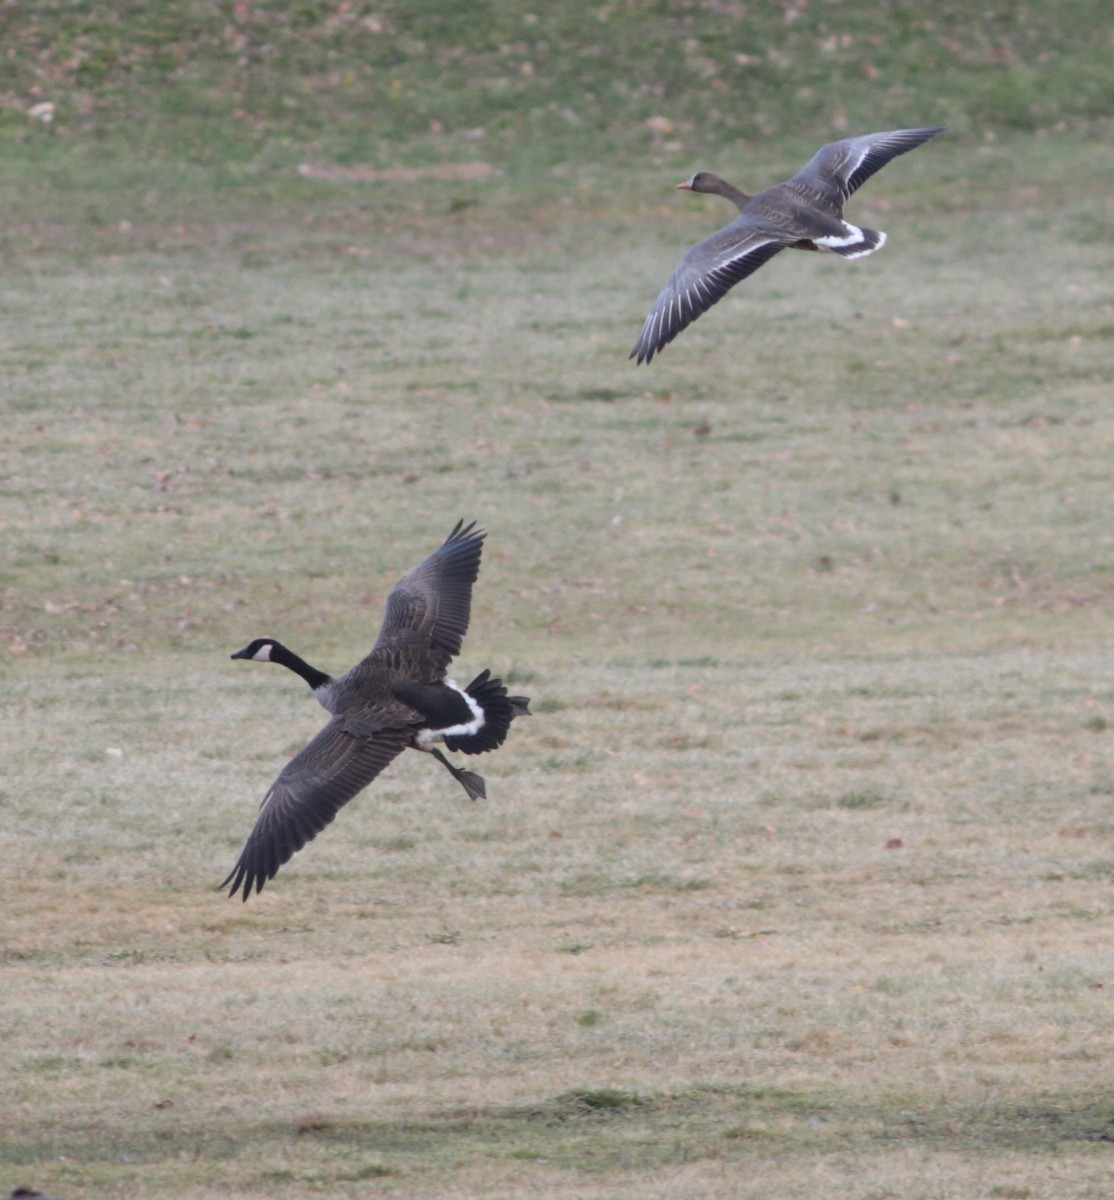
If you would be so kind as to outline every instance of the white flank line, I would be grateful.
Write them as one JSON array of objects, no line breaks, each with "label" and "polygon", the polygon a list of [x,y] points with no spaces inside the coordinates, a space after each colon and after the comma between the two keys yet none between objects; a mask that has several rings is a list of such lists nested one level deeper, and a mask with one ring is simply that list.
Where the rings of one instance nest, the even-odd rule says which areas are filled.
[{"label": "white flank line", "polygon": [[472,715],[471,721],[448,727],[435,730],[425,729],[420,732],[416,740],[420,748],[427,749],[435,742],[444,740],[446,736],[463,737],[472,736],[478,733],[485,723],[483,711],[477,702],[452,679],[444,679],[445,685],[463,697]]}]

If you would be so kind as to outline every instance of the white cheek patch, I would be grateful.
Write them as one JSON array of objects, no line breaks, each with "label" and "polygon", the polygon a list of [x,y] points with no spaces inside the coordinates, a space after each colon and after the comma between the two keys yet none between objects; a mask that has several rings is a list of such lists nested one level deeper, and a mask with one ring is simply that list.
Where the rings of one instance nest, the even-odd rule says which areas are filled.
[{"label": "white cheek patch", "polygon": [[271,657],[272,643],[265,643],[258,649],[252,657],[252,661],[271,661]]}]

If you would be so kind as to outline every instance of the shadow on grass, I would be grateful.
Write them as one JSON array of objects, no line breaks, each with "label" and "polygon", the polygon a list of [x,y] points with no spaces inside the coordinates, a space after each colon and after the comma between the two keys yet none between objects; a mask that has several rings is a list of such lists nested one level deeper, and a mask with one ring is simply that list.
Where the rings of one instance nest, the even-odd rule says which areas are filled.
[{"label": "shadow on grass", "polygon": [[1073,1143],[1114,1142],[1114,1099],[1084,1099],[1055,1095],[1031,1097],[1015,1105],[975,1103],[940,1104],[925,1108],[904,1097],[854,1104],[834,1090],[759,1089],[742,1086],[702,1086],[671,1093],[648,1094],[608,1087],[572,1090],[533,1105],[452,1110],[409,1118],[350,1120],[328,1116],[308,1116],[289,1122],[187,1127],[167,1112],[164,1128],[115,1132],[86,1128],[26,1136],[0,1144],[0,1164],[22,1168],[63,1153],[70,1164],[171,1162],[186,1156],[212,1161],[254,1158],[262,1176],[277,1181],[298,1176],[312,1164],[315,1179],[324,1171],[337,1181],[430,1171],[480,1160],[536,1161],[555,1168],[595,1173],[651,1169],[702,1159],[730,1160],[750,1154],[759,1143],[763,1153],[819,1157],[858,1146],[902,1145],[955,1152],[1058,1152]]}]

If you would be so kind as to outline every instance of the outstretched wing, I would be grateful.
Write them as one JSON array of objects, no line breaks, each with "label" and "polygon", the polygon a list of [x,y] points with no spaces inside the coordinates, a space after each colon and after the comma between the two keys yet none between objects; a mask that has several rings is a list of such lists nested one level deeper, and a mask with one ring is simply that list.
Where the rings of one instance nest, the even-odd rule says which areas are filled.
[{"label": "outstretched wing", "polygon": [[878,132],[835,142],[822,147],[804,167],[787,182],[790,187],[820,193],[840,210],[849,197],[874,174],[894,158],[917,147],[943,131],[945,127],[926,128]]},{"label": "outstretched wing", "polygon": [[736,284],[751,274],[790,243],[757,225],[752,219],[744,216],[692,248],[686,255],[657,299],[629,356],[639,363],[648,362],[684,329],[717,302]]},{"label": "outstretched wing", "polygon": [[382,657],[392,651],[404,649],[412,659],[415,652],[428,657],[430,666],[438,676],[444,673],[450,660],[459,653],[469,624],[472,587],[478,575],[485,532],[459,521],[448,538],[436,551],[399,581],[388,597],[384,622],[370,657]]},{"label": "outstretched wing", "polygon": [[383,728],[367,735],[349,733],[344,716],[336,716],[286,765],[267,792],[258,817],[236,865],[220,886],[230,886],[230,897],[242,889],[244,901],[275,875],[281,866],[333,821],[339,809],[368,785],[409,743],[412,732],[408,727]]}]

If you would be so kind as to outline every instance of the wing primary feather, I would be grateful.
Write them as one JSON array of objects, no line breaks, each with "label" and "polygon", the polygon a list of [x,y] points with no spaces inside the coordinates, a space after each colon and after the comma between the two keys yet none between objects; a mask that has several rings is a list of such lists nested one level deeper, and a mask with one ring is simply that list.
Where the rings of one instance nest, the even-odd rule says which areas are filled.
[{"label": "wing primary feather", "polygon": [[336,717],[297,755],[289,762],[269,789],[260,814],[233,869],[220,886],[231,886],[229,895],[242,891],[244,900],[264,886],[292,856],[331,823],[340,809],[361,791],[408,745],[413,731],[406,725],[381,730],[369,736],[358,736],[345,732],[343,717]]}]

